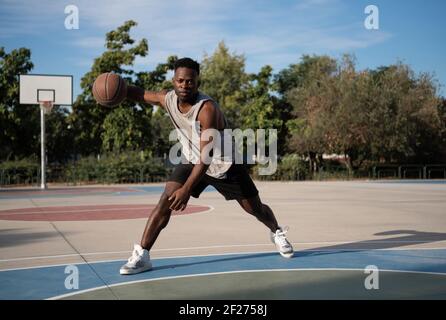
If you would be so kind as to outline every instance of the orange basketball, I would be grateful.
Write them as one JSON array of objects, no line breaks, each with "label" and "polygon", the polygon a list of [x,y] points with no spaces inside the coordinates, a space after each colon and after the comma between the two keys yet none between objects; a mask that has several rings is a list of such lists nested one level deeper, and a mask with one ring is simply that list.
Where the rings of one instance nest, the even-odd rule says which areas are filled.
[{"label": "orange basketball", "polygon": [[97,77],[93,85],[92,91],[94,97],[99,104],[105,106],[109,107],[113,107],[120,104],[127,96],[127,85],[125,81],[118,75],[114,73],[104,73]]}]

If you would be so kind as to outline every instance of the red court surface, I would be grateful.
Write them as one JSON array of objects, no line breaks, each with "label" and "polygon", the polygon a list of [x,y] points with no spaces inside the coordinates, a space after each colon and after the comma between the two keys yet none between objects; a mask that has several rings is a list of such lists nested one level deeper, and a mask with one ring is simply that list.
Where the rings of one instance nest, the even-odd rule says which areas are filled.
[{"label": "red court surface", "polygon": [[[150,204],[148,205],[95,205],[73,206],[40,207],[5,210],[0,210],[0,220],[31,221],[74,221],[97,220],[135,219],[148,217],[156,205]],[[206,211],[211,208],[208,206],[190,205],[183,211],[174,211],[172,215],[183,215]]]}]

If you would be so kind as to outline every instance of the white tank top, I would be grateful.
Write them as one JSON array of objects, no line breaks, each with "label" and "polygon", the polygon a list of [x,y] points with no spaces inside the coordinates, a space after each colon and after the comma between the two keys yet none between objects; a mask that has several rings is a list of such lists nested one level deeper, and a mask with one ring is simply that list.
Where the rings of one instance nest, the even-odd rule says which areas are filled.
[{"label": "white tank top", "polygon": [[[179,109],[178,102],[178,98],[174,90],[167,92],[165,99],[166,109],[177,131],[178,138],[182,146],[182,153],[187,160],[192,163],[197,163],[200,158],[200,128],[197,117],[201,108],[206,101],[213,101],[218,108],[218,104],[210,97],[199,92],[196,102],[187,113],[182,113]],[[219,131],[221,143],[214,145],[214,156],[205,174],[215,178],[222,179],[226,177],[226,173],[233,163],[234,147],[233,142],[228,155],[224,155],[224,141],[232,141],[232,135],[224,130]],[[227,124],[226,119],[224,119],[226,128]]]}]

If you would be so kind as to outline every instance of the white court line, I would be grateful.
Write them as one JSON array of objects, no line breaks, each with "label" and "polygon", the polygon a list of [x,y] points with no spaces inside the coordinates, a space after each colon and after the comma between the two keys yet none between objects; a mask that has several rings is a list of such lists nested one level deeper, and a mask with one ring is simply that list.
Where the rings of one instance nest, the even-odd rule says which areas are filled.
[{"label": "white court line", "polygon": [[[73,257],[88,256],[114,254],[128,253],[132,250],[127,250],[123,251],[112,251],[90,252],[83,253],[65,254],[46,256],[40,256],[6,259],[1,259],[0,262],[26,261],[27,260],[54,259]],[[152,249],[151,252],[179,251],[215,249],[249,247],[272,247],[271,243],[259,243],[255,244],[222,245],[218,246],[194,247],[158,249]],[[441,250],[446,249],[445,247],[436,247],[434,248],[384,248],[380,249],[368,248],[345,248],[331,249],[327,248],[321,249],[304,249],[295,251],[295,252],[330,251],[370,251],[379,250],[383,251],[402,250]],[[352,242],[292,242],[293,245],[324,244],[347,244]],[[431,241],[388,241],[384,242],[379,242],[380,244],[393,243],[391,244],[402,243],[418,243],[420,244],[433,242]],[[373,240],[368,242],[362,242],[360,244],[375,243]],[[245,252],[236,252],[228,254],[247,253]],[[178,257],[196,257],[194,256],[175,256]],[[120,261],[121,259],[117,260],[104,260],[107,261]],[[438,241],[439,242],[443,242],[446,240]],[[211,254],[215,256],[219,254]],[[172,257],[164,257],[168,259]]]},{"label": "white court line", "polygon": [[[318,249],[311,249],[295,251],[295,253],[304,252],[327,252],[346,251],[350,252],[361,251],[391,251],[424,250],[442,250],[446,249],[446,248],[400,248],[374,249],[364,248],[362,249],[358,248],[356,249],[326,249],[322,250]],[[265,254],[268,253],[277,253],[277,251],[248,251],[244,252],[215,253],[204,254],[188,255],[184,255],[165,257],[160,257],[154,258],[151,260],[170,259],[184,258],[207,257],[213,257],[233,255]],[[122,257],[121,259],[101,260],[90,261],[86,262],[84,261],[58,264],[42,265],[27,267],[5,269],[1,269],[0,272],[41,268],[52,267],[65,266],[75,264],[73,265],[92,264],[113,262],[122,261],[126,261]],[[130,249],[129,251],[118,251],[123,252],[130,253]],[[75,254],[69,256],[76,256],[81,257]]]},{"label": "white court line", "polygon": [[[28,260],[49,259],[72,257],[100,255],[128,253],[132,250],[126,250],[124,251],[113,251],[91,252],[76,254],[53,255],[47,256],[38,256],[7,259],[1,259],[0,262],[24,261]],[[194,247],[169,248],[163,249],[152,249],[151,252],[185,251],[190,250],[222,249],[223,248],[234,248],[247,247],[272,246],[271,242],[263,244],[251,244],[229,245],[206,246]],[[352,249],[346,248],[328,249],[330,248],[322,249],[304,249],[299,251],[351,251],[374,250],[415,250],[442,249],[446,249],[442,247],[440,248],[386,248],[382,249],[364,248],[358,248]],[[355,241],[364,244],[384,244],[413,243],[420,244],[433,242],[431,241],[380,241],[378,240],[361,242],[360,240]],[[348,244],[353,241],[346,241],[344,242],[293,242],[292,245],[301,245],[340,244]],[[437,242],[444,242],[445,240]]]},{"label": "white court line", "polygon": [[197,212],[188,214],[181,214],[173,215],[174,218],[179,217],[193,215],[198,215],[205,214],[211,212],[215,210],[215,207],[214,207],[210,205],[204,205],[208,207],[208,210],[202,211]]},{"label": "white court line", "polygon": [[[357,271],[364,272],[364,268],[301,268],[297,269],[260,269],[231,271],[206,273],[185,275],[164,277],[154,278],[150,279],[146,279],[124,282],[113,284],[106,286],[101,286],[93,288],[82,290],[75,292],[57,296],[45,299],[46,300],[55,300],[76,295],[98,290],[107,288],[133,284],[146,282],[150,282],[160,280],[164,280],[184,278],[194,277],[211,276],[224,274],[247,273],[273,272],[304,271]],[[444,273],[417,271],[393,270],[391,269],[379,269],[380,272],[408,273],[415,274],[422,274],[437,275],[446,276],[445,272]]]},{"label": "white court line", "polygon": [[[248,244],[244,245],[227,245],[213,246],[191,247],[176,248],[156,249],[152,249],[151,252],[177,251],[194,250],[204,249],[227,248],[241,247],[262,246],[270,246],[273,244]],[[79,254],[67,254],[65,255],[39,256],[21,258],[9,259],[4,259],[0,260],[0,262],[20,261],[25,260],[46,259],[79,256]],[[132,250],[127,250],[125,251],[114,251],[100,252],[80,253],[80,255],[86,256],[95,255],[117,254],[126,253],[130,253]]]},{"label": "white court line", "polygon": [[[75,264],[73,265],[91,264],[104,263],[122,261],[127,261],[124,259],[113,259],[111,260],[106,260],[90,261],[86,262],[84,261],[72,263],[67,263],[47,265],[43,265],[28,267],[5,269],[0,270],[0,272],[7,271],[23,270],[40,268],[51,267],[65,266]],[[246,254],[257,254],[274,253],[278,253],[275,251],[262,251],[260,252],[257,251],[253,252],[237,252],[214,254],[216,253],[210,254],[186,255],[181,256],[165,257],[161,257],[150,259],[156,261],[156,260],[165,259],[187,258],[202,257],[225,256],[229,255]],[[129,253],[132,251],[124,251]]]},{"label": "white court line", "polygon": [[[108,211],[112,211],[135,210],[146,210],[150,208],[144,207],[123,207],[115,208],[93,209],[85,209],[73,210],[69,210],[70,206],[66,206],[67,210],[57,211],[44,211],[44,210],[24,212],[13,212],[9,213],[3,211],[18,210],[27,209],[25,208],[4,210],[0,211],[0,217],[6,215],[10,215],[33,214],[43,214],[64,213],[78,213],[87,212]],[[211,206],[206,205],[206,207],[210,208]],[[193,212],[189,214],[194,214],[194,212]],[[198,213],[203,213],[201,212],[195,212]],[[96,205],[92,205],[93,207]],[[198,205],[196,206],[200,206],[202,205]],[[50,208],[52,207],[48,207],[46,208]]]}]

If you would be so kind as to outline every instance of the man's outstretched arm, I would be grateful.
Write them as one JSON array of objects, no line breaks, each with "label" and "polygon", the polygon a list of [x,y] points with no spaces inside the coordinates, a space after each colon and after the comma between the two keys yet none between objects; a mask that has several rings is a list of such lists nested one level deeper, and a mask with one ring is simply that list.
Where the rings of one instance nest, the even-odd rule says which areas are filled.
[{"label": "man's outstretched arm", "polygon": [[209,144],[213,144],[212,138],[204,137],[203,134],[205,130],[217,128],[217,109],[211,101],[206,101],[199,113],[198,120],[201,126],[200,149],[200,160],[194,167],[190,175],[184,185],[179,189],[173,193],[169,200],[172,201],[170,209],[175,210],[184,210],[190,197],[192,190],[205,174],[210,164],[211,159],[208,150],[210,146],[206,147]]},{"label": "man's outstretched arm", "polygon": [[139,103],[146,103],[148,104],[161,106],[165,108],[165,97],[167,93],[167,90],[159,91],[148,91],[136,86],[128,86],[127,93],[127,98],[131,100],[135,101]]}]

